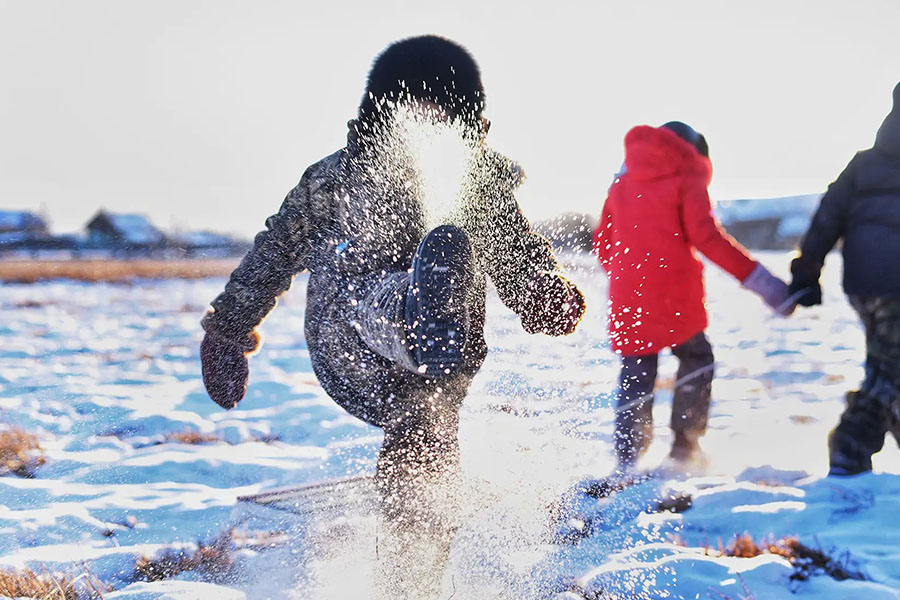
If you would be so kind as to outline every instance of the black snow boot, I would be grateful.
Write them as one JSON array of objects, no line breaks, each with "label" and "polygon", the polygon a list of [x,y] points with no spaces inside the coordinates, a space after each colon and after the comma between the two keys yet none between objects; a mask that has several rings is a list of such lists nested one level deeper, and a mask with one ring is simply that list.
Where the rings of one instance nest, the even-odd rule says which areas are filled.
[{"label": "black snow boot", "polygon": [[696,457],[700,451],[698,440],[700,436],[695,431],[681,430],[675,430],[673,444],[669,454],[670,459],[683,463],[689,463]]},{"label": "black snow boot", "polygon": [[419,246],[413,259],[409,290],[406,299],[405,316],[413,358],[419,366],[418,372],[426,376],[438,378],[454,375],[462,364],[469,324],[468,295],[474,281],[474,260],[468,236],[459,228],[451,225],[442,225],[428,233]]}]

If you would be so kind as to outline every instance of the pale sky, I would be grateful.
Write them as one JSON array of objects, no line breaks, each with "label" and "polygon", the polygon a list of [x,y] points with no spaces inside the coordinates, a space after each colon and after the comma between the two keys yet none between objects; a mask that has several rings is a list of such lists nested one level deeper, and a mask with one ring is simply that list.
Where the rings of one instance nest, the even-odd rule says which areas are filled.
[{"label": "pale sky", "polygon": [[392,40],[422,33],[442,34],[467,46],[481,65],[492,127],[488,142],[523,165],[529,177],[519,196],[525,212],[535,220],[563,211],[599,212],[610,177],[622,161],[622,137],[632,125],[684,120],[707,136],[715,171],[711,192],[715,199],[793,195],[823,191],[858,149],[870,147],[877,127],[890,109],[891,90],[900,78],[900,4],[897,0],[705,2],[565,2],[427,2],[212,0],[84,1],[0,0],[0,208],[45,209],[56,232],[78,230],[99,207],[148,214],[162,227],[208,228],[247,235],[259,230],[308,165],[344,145],[347,119],[354,117],[372,58]]}]

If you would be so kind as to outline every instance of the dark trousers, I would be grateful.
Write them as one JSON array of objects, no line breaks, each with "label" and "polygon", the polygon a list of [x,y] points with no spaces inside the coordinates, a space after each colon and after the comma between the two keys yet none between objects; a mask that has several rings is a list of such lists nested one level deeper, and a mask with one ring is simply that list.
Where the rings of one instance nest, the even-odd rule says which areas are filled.
[{"label": "dark trousers", "polygon": [[[368,349],[393,367],[388,372],[404,382],[390,400],[394,408],[386,413],[380,424],[384,430],[384,439],[377,461],[376,484],[381,495],[382,517],[380,530],[377,576],[378,597],[385,599],[431,599],[438,594],[459,514],[459,454],[458,435],[459,409],[471,381],[471,374],[465,373],[451,378],[435,380],[419,375],[410,350],[405,319],[405,305],[410,276],[406,271],[386,274],[377,273],[359,279],[352,284],[360,291],[354,323],[359,338]],[[372,364],[372,368],[379,369],[384,366]]]},{"label": "dark trousers", "polygon": [[[614,439],[620,464],[631,465],[650,444],[653,428],[652,420],[653,396],[658,370],[658,354],[623,357],[618,387]],[[672,353],[680,360],[676,378],[681,382],[674,390],[672,412],[670,425],[674,431],[698,437],[706,431],[711,394],[714,358],[711,346],[704,333],[700,332],[682,344],[672,347]]]},{"label": "dark trousers", "polygon": [[858,314],[865,328],[867,352],[865,366],[865,378],[859,390],[847,393],[847,406],[838,424],[829,437],[830,460],[832,467],[837,467],[849,472],[859,472],[872,470],[871,456],[882,449],[886,433],[890,430],[900,445],[900,299],[880,297],[849,296],[850,302]]}]

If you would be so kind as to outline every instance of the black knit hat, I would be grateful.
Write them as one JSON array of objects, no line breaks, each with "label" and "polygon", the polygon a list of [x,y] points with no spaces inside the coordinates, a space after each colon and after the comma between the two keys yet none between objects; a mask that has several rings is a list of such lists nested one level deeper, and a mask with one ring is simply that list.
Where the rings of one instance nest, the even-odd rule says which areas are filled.
[{"label": "black knit hat", "polygon": [[704,157],[709,157],[709,150],[707,142],[704,136],[685,123],[678,121],[671,121],[660,126],[672,131],[682,139],[689,143]]},{"label": "black knit hat", "polygon": [[411,98],[433,102],[454,115],[474,122],[482,114],[485,104],[485,96],[478,65],[466,49],[452,41],[439,36],[425,35],[397,41],[386,48],[375,60],[369,73],[366,89],[359,108],[359,117],[366,122],[379,120],[383,102],[403,102]]}]

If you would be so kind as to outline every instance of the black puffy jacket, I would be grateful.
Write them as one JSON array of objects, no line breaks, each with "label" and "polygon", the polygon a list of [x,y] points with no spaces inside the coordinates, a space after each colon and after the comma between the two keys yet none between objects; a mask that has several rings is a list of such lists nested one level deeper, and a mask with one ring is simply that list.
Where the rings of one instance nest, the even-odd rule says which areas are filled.
[{"label": "black puffy jacket", "polygon": [[847,294],[869,296],[900,297],[900,83],[894,90],[894,107],[879,129],[873,148],[857,153],[837,179],[828,188],[801,244],[799,257],[792,262],[793,288],[816,287],[825,256],[839,239],[843,239],[844,289]]}]

